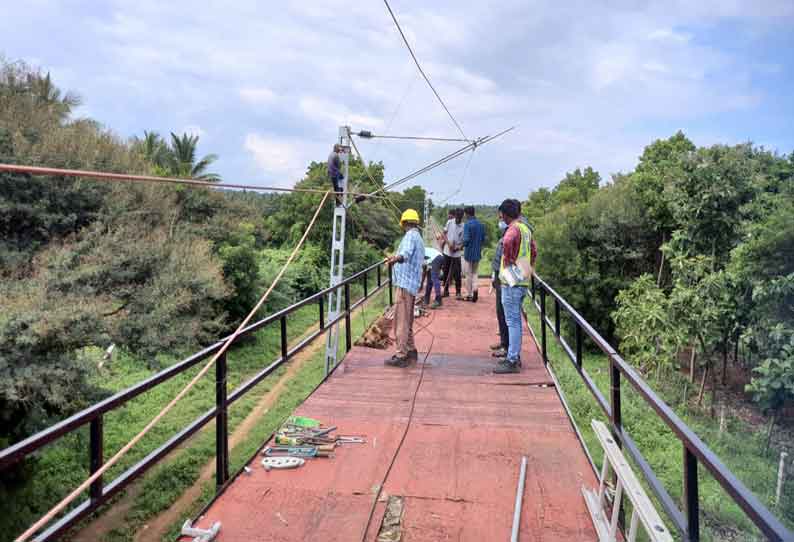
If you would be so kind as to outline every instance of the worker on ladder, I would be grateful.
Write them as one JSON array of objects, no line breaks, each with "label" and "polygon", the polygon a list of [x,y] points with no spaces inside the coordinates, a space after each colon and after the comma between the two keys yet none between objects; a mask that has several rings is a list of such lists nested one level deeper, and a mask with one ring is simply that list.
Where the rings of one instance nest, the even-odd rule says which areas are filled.
[{"label": "worker on ladder", "polygon": [[327,171],[328,177],[332,184],[335,193],[336,203],[337,206],[342,205],[343,191],[340,181],[345,177],[342,172],[340,154],[343,149],[341,145],[335,144],[328,158],[327,165]]},{"label": "worker on ladder", "polygon": [[391,358],[386,360],[386,365],[401,367],[407,367],[410,363],[418,361],[418,354],[414,340],[413,329],[415,298],[419,290],[421,282],[421,275],[425,257],[425,250],[422,238],[418,228],[420,221],[417,211],[413,209],[407,209],[401,216],[400,225],[406,233],[400,243],[397,254],[388,258],[387,263],[394,266],[392,277],[395,288],[395,315],[396,353]]}]

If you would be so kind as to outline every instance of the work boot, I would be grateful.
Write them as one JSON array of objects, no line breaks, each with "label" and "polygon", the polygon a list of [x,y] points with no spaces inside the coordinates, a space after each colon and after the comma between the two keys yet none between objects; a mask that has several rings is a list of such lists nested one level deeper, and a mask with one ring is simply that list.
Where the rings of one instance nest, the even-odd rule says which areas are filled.
[{"label": "work boot", "polygon": [[388,366],[403,368],[407,367],[409,363],[408,357],[401,357],[394,354],[390,359],[385,360],[384,364]]},{"label": "work boot", "polygon": [[493,374],[512,374],[520,372],[520,368],[517,363],[510,362],[505,360],[499,363],[493,370]]},{"label": "work boot", "polygon": [[458,292],[455,296],[455,299],[459,301],[463,300],[462,294]]},{"label": "work boot", "polygon": [[414,361],[414,362],[418,360],[418,351],[415,349],[409,351],[406,358],[409,362]]},{"label": "work boot", "polygon": [[472,302],[476,303],[478,300],[478,291],[475,291],[472,296]]}]

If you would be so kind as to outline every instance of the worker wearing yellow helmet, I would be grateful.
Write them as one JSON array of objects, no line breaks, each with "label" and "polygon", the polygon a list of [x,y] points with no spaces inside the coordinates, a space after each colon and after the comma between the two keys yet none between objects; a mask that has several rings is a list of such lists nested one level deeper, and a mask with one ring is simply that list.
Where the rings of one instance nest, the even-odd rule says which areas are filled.
[{"label": "worker wearing yellow helmet", "polygon": [[397,253],[387,259],[387,263],[393,265],[392,278],[395,289],[395,315],[396,353],[385,362],[388,366],[405,367],[418,359],[418,354],[414,340],[413,331],[414,310],[415,298],[421,285],[421,275],[425,257],[423,240],[419,231],[420,217],[415,209],[407,209],[402,213],[400,224],[405,233],[400,243]]}]

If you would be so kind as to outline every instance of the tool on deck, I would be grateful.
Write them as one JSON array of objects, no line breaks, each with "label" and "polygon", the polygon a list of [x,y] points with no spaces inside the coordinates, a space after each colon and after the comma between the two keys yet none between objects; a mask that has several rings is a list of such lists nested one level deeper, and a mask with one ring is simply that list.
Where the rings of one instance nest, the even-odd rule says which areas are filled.
[{"label": "tool on deck", "polygon": [[300,416],[290,416],[286,421],[284,425],[286,426],[289,425],[306,428],[317,428],[321,426],[321,422],[317,420],[311,418]]},{"label": "tool on deck", "polygon": [[305,464],[305,460],[299,457],[294,457],[284,456],[282,457],[267,457],[262,460],[263,467],[268,471],[273,468],[278,469],[287,469],[296,468]]},{"label": "tool on deck", "polygon": [[213,523],[210,529],[201,529],[192,527],[190,520],[186,520],[181,529],[181,535],[184,536],[194,537],[192,542],[210,542],[216,538],[221,528],[221,523],[217,522]]},{"label": "tool on deck", "polygon": [[364,437],[356,436],[338,436],[335,441],[339,444],[361,444],[366,443],[366,439]]},{"label": "tool on deck", "polygon": [[332,449],[325,448],[321,446],[274,446],[272,447],[266,447],[263,452],[264,455],[269,456],[282,456],[305,457],[309,458],[314,457],[332,457]]}]

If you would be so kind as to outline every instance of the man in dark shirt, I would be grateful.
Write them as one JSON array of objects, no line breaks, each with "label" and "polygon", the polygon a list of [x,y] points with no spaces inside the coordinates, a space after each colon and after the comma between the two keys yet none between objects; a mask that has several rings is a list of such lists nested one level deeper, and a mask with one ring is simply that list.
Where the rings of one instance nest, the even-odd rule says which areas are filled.
[{"label": "man in dark shirt", "polygon": [[463,242],[464,252],[463,256],[464,264],[464,273],[466,277],[465,286],[466,284],[467,294],[464,300],[477,302],[478,298],[477,282],[479,265],[481,258],[481,247],[485,240],[485,232],[484,227],[475,216],[475,208],[472,206],[467,206],[464,211],[465,215],[467,219],[464,226],[464,238]]},{"label": "man in dark shirt", "polygon": [[344,176],[341,170],[341,166],[340,153],[342,149],[339,144],[335,144],[331,153],[328,158],[327,165],[327,171],[328,177],[332,184],[335,194],[337,206],[342,204],[342,187],[339,185]]}]

